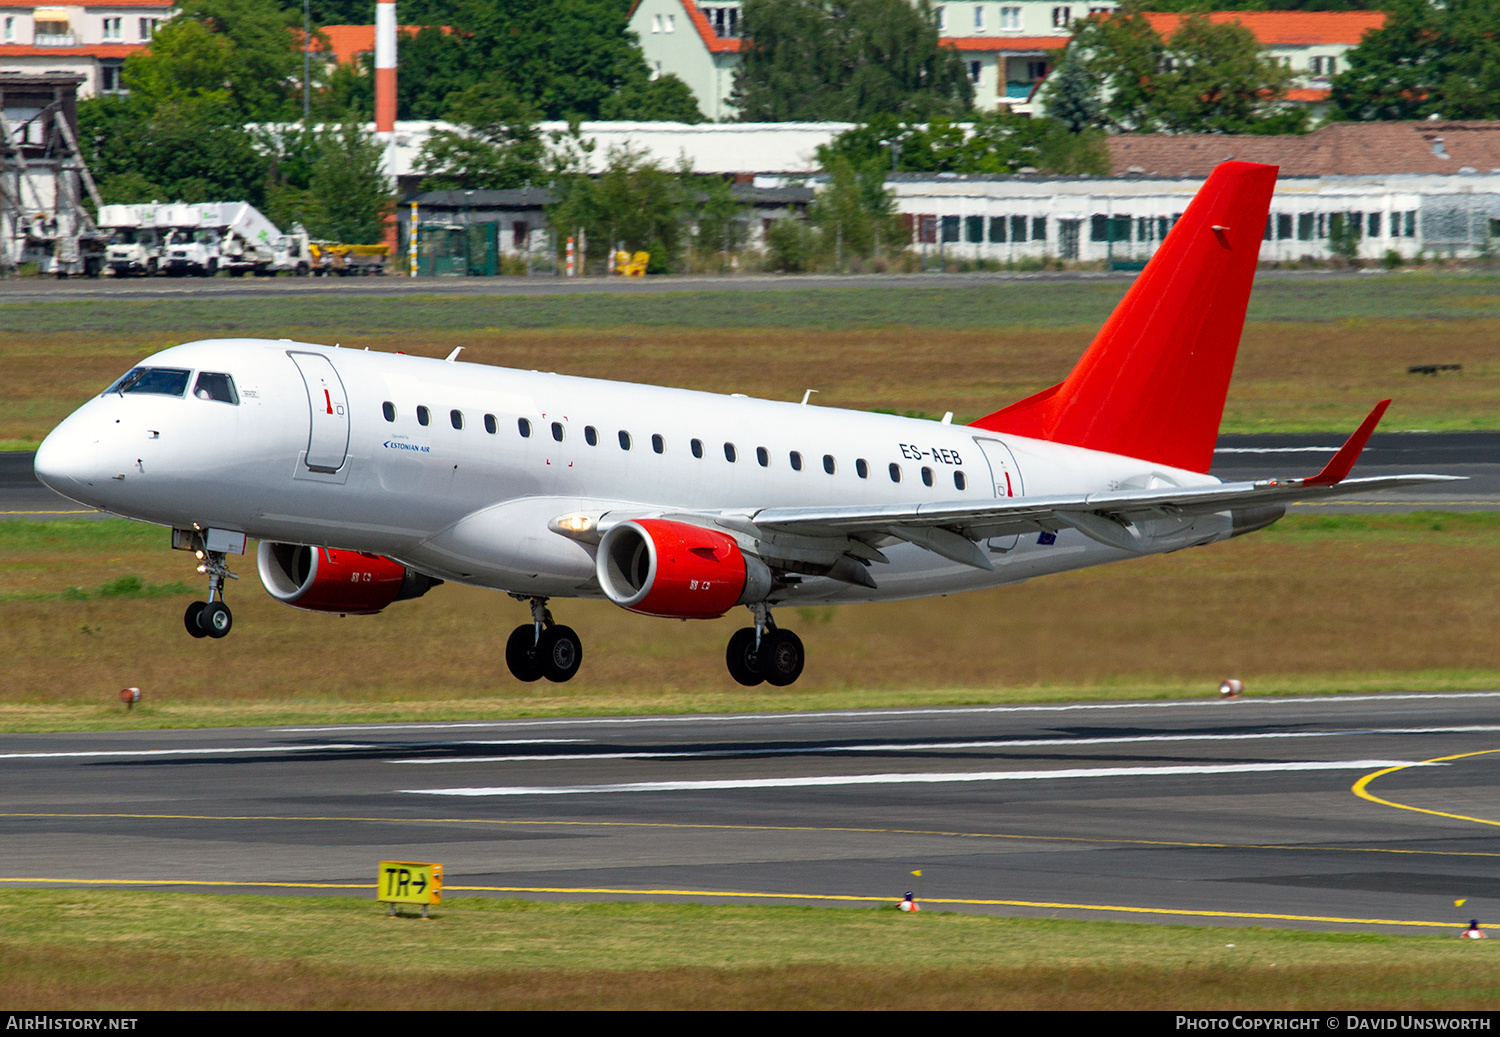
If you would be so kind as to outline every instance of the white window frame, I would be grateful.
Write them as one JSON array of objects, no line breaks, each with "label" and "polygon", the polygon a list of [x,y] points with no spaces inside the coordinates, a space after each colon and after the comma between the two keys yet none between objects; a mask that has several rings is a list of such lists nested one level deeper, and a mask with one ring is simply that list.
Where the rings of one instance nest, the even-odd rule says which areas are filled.
[{"label": "white window frame", "polygon": [[1002,6],[1000,10],[1000,20],[999,27],[1001,31],[1021,31],[1023,24],[1023,9],[1018,6]]},{"label": "white window frame", "polygon": [[1071,24],[1071,6],[1054,6],[1052,9],[1052,25],[1054,29],[1067,29]]},{"label": "white window frame", "polygon": [[947,32],[946,15],[946,6],[940,5],[935,8],[937,27],[937,31],[941,34]]},{"label": "white window frame", "polygon": [[123,18],[116,16],[102,18],[102,40],[106,42],[123,42]]},{"label": "white window frame", "polygon": [[980,33],[986,31],[985,20],[985,9],[982,4],[974,5],[973,12],[973,30]]}]

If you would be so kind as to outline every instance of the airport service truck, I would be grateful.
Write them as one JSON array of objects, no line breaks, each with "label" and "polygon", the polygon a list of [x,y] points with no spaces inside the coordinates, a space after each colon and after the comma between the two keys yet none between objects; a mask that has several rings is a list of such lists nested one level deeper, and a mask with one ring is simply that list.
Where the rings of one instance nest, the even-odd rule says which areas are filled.
[{"label": "airport service truck", "polygon": [[299,224],[291,234],[284,234],[255,208],[244,201],[224,203],[176,204],[162,207],[156,221],[171,228],[160,267],[169,276],[213,276],[223,269],[233,276],[242,276],[247,272],[259,275],[272,275],[283,270],[304,276],[311,270],[308,236]]},{"label": "airport service truck", "polygon": [[157,215],[162,205],[153,203],[103,205],[99,208],[98,223],[100,230],[110,235],[106,250],[106,264],[115,277],[121,277],[137,275],[152,276],[157,273],[169,228],[157,226]]}]

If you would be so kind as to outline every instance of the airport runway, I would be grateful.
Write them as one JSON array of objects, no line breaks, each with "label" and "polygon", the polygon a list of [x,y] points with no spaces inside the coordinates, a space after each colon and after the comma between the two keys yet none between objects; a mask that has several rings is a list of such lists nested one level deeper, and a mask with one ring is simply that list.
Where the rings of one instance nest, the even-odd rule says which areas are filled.
[{"label": "airport runway", "polygon": [[104,885],[194,891],[372,894],[376,862],[385,859],[443,862],[449,895],[873,906],[896,901],[910,888],[932,908],[1017,915],[1433,933],[1500,915],[1500,692],[855,711],[777,715],[555,719],[462,723],[0,736],[0,882],[7,886]]},{"label": "airport runway", "polygon": [[[1416,487],[1370,495],[1291,506],[1291,510],[1352,513],[1425,510],[1484,511],[1500,509],[1500,432],[1462,433],[1391,433],[1374,435],[1353,474],[1357,476],[1413,472],[1464,475],[1470,482]],[[1213,474],[1227,480],[1314,475],[1343,443],[1342,433],[1293,435],[1229,436],[1220,438]],[[59,496],[35,480],[32,452],[0,452],[0,518],[56,519],[99,517],[97,513]]]}]

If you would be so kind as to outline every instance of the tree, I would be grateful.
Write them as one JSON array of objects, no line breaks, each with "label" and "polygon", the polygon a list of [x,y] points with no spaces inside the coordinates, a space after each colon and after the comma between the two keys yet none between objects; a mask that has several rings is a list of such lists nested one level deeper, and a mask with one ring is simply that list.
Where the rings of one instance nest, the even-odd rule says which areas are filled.
[{"label": "tree", "polygon": [[382,168],[383,147],[353,119],[325,132],[319,141],[318,160],[310,178],[309,190],[318,207],[318,215],[308,227],[314,236],[352,244],[377,244],[385,238],[385,223],[393,212],[395,203]]},{"label": "tree", "polygon": [[809,209],[809,220],[820,232],[820,252],[831,256],[839,267],[850,257],[868,257],[881,250],[904,244],[902,226],[893,195],[884,185],[885,174],[883,163],[869,162],[859,165],[843,157],[832,156],[825,166],[828,184],[816,197]]},{"label": "tree", "polygon": [[880,117],[844,133],[818,152],[825,169],[841,157],[862,168],[869,163],[889,171],[1007,174],[1029,169],[1050,173],[1108,175],[1109,160],[1102,133],[1094,129],[1080,134],[1070,132],[1061,121],[1047,118],[1030,118],[999,109],[977,115],[970,124],[941,120],[924,123],[901,122],[889,117]]},{"label": "tree", "polygon": [[218,91],[200,96],[172,99],[149,109],[130,98],[97,98],[78,104],[80,145],[101,188],[113,201],[202,201],[247,200],[258,207],[264,200],[269,160],[233,105]]},{"label": "tree", "polygon": [[629,75],[616,93],[604,100],[600,107],[600,118],[609,121],[673,121],[694,124],[703,122],[704,118],[692,89],[675,75],[665,74],[651,80],[642,73]]},{"label": "tree", "polygon": [[973,93],[958,51],[940,45],[935,16],[926,0],[795,0],[747,0],[744,6],[742,60],[735,74],[733,99],[743,121],[861,121],[883,113],[917,120],[962,114],[971,107]]},{"label": "tree", "polygon": [[491,78],[469,89],[452,95],[445,113],[449,120],[464,127],[460,130],[435,130],[424,144],[416,168],[425,175],[422,190],[465,189],[506,189],[523,187],[541,181],[546,148],[536,124],[539,114],[533,107],[517,99],[498,78]]},{"label": "tree", "polygon": [[1489,0],[1449,0],[1440,6],[1421,0],[1390,0],[1385,26],[1366,34],[1361,43],[1346,53],[1347,69],[1332,80],[1332,117],[1353,120],[1406,120],[1436,116],[1453,119],[1490,119],[1500,117],[1500,7]]},{"label": "tree", "polygon": [[301,59],[289,14],[279,9],[274,0],[183,0],[176,16],[158,29],[149,48],[126,58],[123,82],[149,104],[224,90],[227,101],[249,121],[269,121],[289,117],[301,109],[298,102]]},{"label": "tree", "polygon": [[398,77],[402,118],[436,118],[450,92],[470,87],[493,75],[504,81],[515,96],[538,109],[546,119],[599,118],[606,102],[629,84],[645,83],[649,75],[644,59],[627,27],[629,6],[619,0],[460,0],[453,4],[415,10],[452,31],[428,30],[428,40],[415,40],[410,48],[423,64],[421,71],[411,70],[403,51],[403,74]]},{"label": "tree", "polygon": [[[1288,107],[1283,101],[1293,73],[1268,55],[1248,28],[1235,21],[1216,24],[1199,15],[1186,16],[1168,39],[1163,39],[1140,13],[1128,10],[1105,17],[1092,16],[1078,27],[1062,67],[1066,70],[1057,85],[1061,113],[1070,125],[1092,124],[1116,131],[1195,133],[1242,133],[1295,132],[1307,129],[1305,110]],[[1050,106],[1053,93],[1050,87],[1045,97]]]}]

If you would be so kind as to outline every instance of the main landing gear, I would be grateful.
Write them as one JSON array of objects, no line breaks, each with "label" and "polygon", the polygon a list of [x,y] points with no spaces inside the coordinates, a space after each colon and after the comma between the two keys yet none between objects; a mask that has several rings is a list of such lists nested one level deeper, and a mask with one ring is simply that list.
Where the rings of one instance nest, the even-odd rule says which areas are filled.
[{"label": "main landing gear", "polygon": [[765,682],[777,687],[788,686],[797,680],[803,670],[805,658],[803,643],[794,632],[776,627],[766,603],[759,603],[749,606],[755,618],[755,626],[740,629],[730,639],[726,653],[727,668],[735,681],[744,686],[754,686]]},{"label": "main landing gear", "polygon": [[199,551],[198,555],[202,561],[197,570],[209,576],[208,602],[196,601],[189,605],[184,615],[184,624],[187,631],[194,638],[212,637],[216,639],[226,636],[232,627],[232,612],[222,599],[224,578],[237,579],[224,563],[225,556],[223,552],[211,551]]},{"label": "main landing gear", "polygon": [[581,642],[575,631],[566,626],[556,625],[543,597],[535,596],[511,595],[519,600],[529,602],[533,621],[516,628],[508,639],[505,652],[507,666],[517,679],[529,683],[543,678],[556,683],[568,682],[577,672],[582,658]]}]

